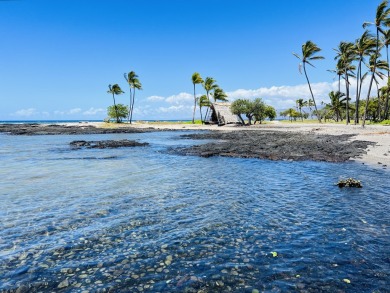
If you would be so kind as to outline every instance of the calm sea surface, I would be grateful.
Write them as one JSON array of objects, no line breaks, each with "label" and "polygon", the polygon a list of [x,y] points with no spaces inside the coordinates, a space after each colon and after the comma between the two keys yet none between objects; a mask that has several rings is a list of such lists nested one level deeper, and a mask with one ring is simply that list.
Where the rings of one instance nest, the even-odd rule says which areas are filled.
[{"label": "calm sea surface", "polygon": [[[196,141],[180,139],[181,132],[156,132],[158,133],[68,136],[18,136],[0,135],[0,292],[19,290],[19,292],[50,291],[77,292],[81,291],[122,292],[390,292],[390,173],[355,163],[282,162],[218,157],[208,158],[175,155],[168,150],[173,147],[189,145]],[[146,147],[113,149],[71,150],[68,143],[74,140],[126,139],[151,143]],[[363,181],[364,189],[340,189],[334,185],[337,180],[354,177]]]}]

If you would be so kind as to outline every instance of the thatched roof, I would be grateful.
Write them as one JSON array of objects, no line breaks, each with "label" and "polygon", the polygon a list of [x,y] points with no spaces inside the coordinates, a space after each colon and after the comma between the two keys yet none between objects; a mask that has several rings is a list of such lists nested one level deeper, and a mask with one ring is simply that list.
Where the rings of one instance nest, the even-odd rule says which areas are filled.
[{"label": "thatched roof", "polygon": [[213,110],[212,116],[212,120],[220,125],[235,123],[241,123],[237,115],[233,114],[230,109],[231,103],[223,102],[225,103],[220,102],[222,103],[213,103],[211,106],[212,112]]}]

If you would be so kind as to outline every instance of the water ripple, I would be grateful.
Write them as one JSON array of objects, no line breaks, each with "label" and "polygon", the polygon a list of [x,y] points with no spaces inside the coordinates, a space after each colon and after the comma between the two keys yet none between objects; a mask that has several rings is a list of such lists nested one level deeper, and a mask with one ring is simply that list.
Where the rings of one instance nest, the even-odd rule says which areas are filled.
[{"label": "water ripple", "polygon": [[[177,156],[168,153],[167,148],[194,143],[178,139],[178,133],[165,133],[100,135],[89,136],[88,140],[109,139],[139,139],[151,143],[149,148],[108,150],[81,150],[75,154],[67,150],[69,141],[80,139],[80,136],[18,137],[2,136],[1,158],[5,168],[1,169],[0,209],[0,291],[29,290],[33,292],[62,290],[68,292],[108,290],[123,292],[251,292],[255,290],[271,292],[304,291],[386,292],[390,286],[390,253],[388,173],[352,163],[338,164],[311,162],[277,162],[262,160],[227,158],[204,158]],[[339,189],[333,184],[343,177],[356,177],[364,183],[364,189]]]}]

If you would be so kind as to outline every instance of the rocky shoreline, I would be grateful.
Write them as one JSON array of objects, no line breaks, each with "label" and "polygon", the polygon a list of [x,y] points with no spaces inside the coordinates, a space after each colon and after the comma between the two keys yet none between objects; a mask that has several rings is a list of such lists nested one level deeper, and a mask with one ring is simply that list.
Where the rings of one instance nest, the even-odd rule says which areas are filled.
[{"label": "rocky shoreline", "polygon": [[[345,134],[337,135],[303,131],[302,132],[265,129],[249,130],[236,128],[228,130],[213,130],[202,133],[183,135],[182,138],[199,139],[209,139],[214,141],[209,143],[183,148],[172,149],[171,152],[186,155],[193,155],[205,157],[218,156],[267,159],[272,160],[285,160],[300,161],[307,160],[331,162],[343,162],[353,159],[361,159],[366,153],[368,148],[375,146],[375,142],[363,140],[356,140],[355,134]],[[132,133],[139,133],[160,131],[195,130],[195,129],[139,127],[126,125],[113,127],[96,127],[95,125],[83,124],[68,125],[64,124],[53,124],[49,125],[35,124],[0,124],[0,133],[15,135],[58,135],[91,134]],[[97,142],[94,142],[93,146],[103,146]],[[92,147],[86,145],[83,147]]]},{"label": "rocky shoreline", "polygon": [[43,124],[31,123],[33,124],[0,124],[0,133],[4,133],[14,135],[63,135],[86,134],[99,134],[122,133],[142,133],[146,132],[157,131],[153,129],[140,129],[131,127],[111,128],[107,128],[97,127],[93,125],[84,124],[78,125],[54,124],[45,125]]},{"label": "rocky shoreline", "polygon": [[150,144],[148,143],[143,143],[132,140],[129,140],[125,139],[123,140],[109,140],[95,141],[91,141],[79,140],[70,142],[70,146],[75,150],[84,148],[91,149],[96,148],[101,149],[112,148],[133,147],[142,146],[146,146]]},{"label": "rocky shoreline", "polygon": [[362,155],[366,153],[366,148],[374,143],[367,141],[350,140],[354,135],[342,134],[344,135],[327,135],[311,133],[303,133],[275,131],[244,131],[221,132],[216,132],[197,134],[184,135],[183,138],[198,139],[210,139],[218,141],[180,149],[177,151],[184,155],[195,155],[204,157],[219,156],[246,158],[254,158],[274,160],[283,160],[300,161],[307,160],[331,162],[344,162]]}]

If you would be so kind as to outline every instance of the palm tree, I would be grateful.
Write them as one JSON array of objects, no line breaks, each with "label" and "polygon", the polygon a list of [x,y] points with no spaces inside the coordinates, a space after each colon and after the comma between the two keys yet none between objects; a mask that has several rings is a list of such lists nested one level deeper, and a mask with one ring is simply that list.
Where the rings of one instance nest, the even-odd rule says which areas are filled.
[{"label": "palm tree", "polygon": [[198,72],[195,72],[192,76],[192,81],[194,88],[194,104],[193,115],[192,122],[194,125],[195,121],[195,113],[197,101],[196,97],[195,86],[196,84],[200,84],[203,83],[203,79],[202,78]]},{"label": "palm tree", "polygon": [[130,71],[128,74],[124,73],[124,77],[128,84],[129,84],[130,92],[129,110],[128,119],[128,120],[131,125],[132,120],[132,116],[134,108],[135,96],[135,89],[141,90],[142,89],[142,85],[139,80],[138,77],[138,76],[134,71]]},{"label": "palm tree", "polygon": [[[388,0],[384,0],[377,8],[375,21],[374,23],[368,22],[363,23],[363,28],[364,28],[369,25],[375,25],[376,27],[376,50],[374,60],[374,65],[372,69],[372,73],[376,71],[377,64],[377,60],[379,56],[379,33],[384,33],[383,26],[390,26],[390,19],[389,17],[390,13],[390,9],[386,6],[388,6]],[[372,84],[374,80],[374,74],[372,74],[370,82],[366,101],[366,105],[364,114],[363,118],[362,127],[366,126],[365,125],[365,120],[366,120],[369,101],[370,93],[371,95]]]},{"label": "palm tree", "polygon": [[[389,58],[388,47],[390,43],[390,30],[386,30],[385,32],[384,30],[383,37],[384,35],[383,44],[385,45],[386,49],[386,60],[389,65]],[[386,96],[384,112],[384,119],[388,119],[389,117],[389,90],[386,90]],[[390,70],[388,70],[387,73],[388,83],[390,79]]]},{"label": "palm tree", "polygon": [[[209,102],[210,102],[209,94],[211,90],[218,88],[218,85],[216,84],[216,80],[210,77],[206,77],[203,83],[203,86],[206,91],[206,95]],[[209,108],[207,108],[205,118],[206,120],[208,112]]]},{"label": "palm tree", "polygon": [[299,109],[300,115],[303,123],[303,121],[302,108],[308,105],[308,102],[303,100],[304,99],[300,99],[296,100],[297,109]]},{"label": "palm tree", "polygon": [[320,56],[313,56],[317,53],[321,51],[321,49],[314,43],[310,41],[308,41],[302,45],[302,56],[297,55],[299,54],[293,53],[293,55],[302,61],[305,75],[314,104],[315,109],[317,117],[320,123],[321,123],[321,117],[318,111],[314,97],[309,80],[307,75],[306,68],[306,63],[312,66],[313,67],[315,67],[310,61],[324,59],[324,57]]},{"label": "palm tree", "polygon": [[115,100],[115,95],[118,95],[124,93],[121,89],[119,85],[117,84],[115,84],[111,86],[111,84],[109,84],[109,91],[106,92],[112,94],[114,103],[114,106],[116,114],[117,123],[121,122],[119,120],[119,118],[118,111]]},{"label": "palm tree", "polygon": [[[379,70],[389,70],[389,66],[387,62],[382,60],[377,60],[376,57],[376,53],[372,55],[371,54],[370,60],[368,65],[367,63],[368,71],[371,75],[371,80],[375,81],[376,87],[377,87],[377,91],[379,91],[379,86],[378,78],[382,79],[386,76]],[[364,126],[368,109],[368,105],[370,98],[369,96],[366,101],[366,106],[364,111],[363,122],[363,128]],[[378,98],[378,110],[380,107],[380,102]],[[379,119],[381,118],[378,115]],[[380,57],[380,55],[377,56]]]},{"label": "palm tree", "polygon": [[214,87],[214,92],[210,94],[213,98],[214,102],[220,101],[224,101],[225,102],[229,100],[227,100],[227,96],[226,94],[221,88],[217,87],[215,89]]},{"label": "palm tree", "polygon": [[352,63],[356,58],[354,47],[354,44],[350,42],[340,42],[339,46],[337,49],[333,49],[337,52],[335,59],[338,59],[340,63],[340,67],[343,68],[344,77],[346,88],[346,124],[348,125],[350,121],[349,116],[349,99],[350,101],[349,93],[349,89],[350,85],[349,80],[349,76],[353,76],[353,75],[349,73],[356,69],[354,65],[352,65]]},{"label": "palm tree", "polygon": [[361,91],[363,81],[362,70],[362,62],[364,62],[364,57],[371,55],[375,52],[376,43],[374,37],[366,30],[359,39],[355,40],[355,52],[358,57],[358,62],[356,90],[356,94],[355,109],[356,107],[355,116],[355,125],[359,123],[359,106]]},{"label": "palm tree", "polygon": [[340,118],[341,120],[342,122],[342,114],[341,114],[343,109],[346,109],[346,103],[347,97],[346,99],[345,94],[338,91],[337,92],[333,91],[332,90],[329,94],[329,97],[331,101],[329,104],[326,104],[326,107],[333,112],[336,116],[336,122],[338,122]]},{"label": "palm tree", "polygon": [[197,97],[197,102],[199,106],[200,113],[202,124],[203,122],[202,111],[202,107],[209,107],[210,105],[210,103],[206,95],[203,95],[198,98]]},{"label": "palm tree", "polygon": [[335,73],[338,77],[338,91],[342,90],[341,89],[341,78],[343,74],[343,69],[341,65],[342,65],[341,62],[338,62],[336,65],[336,69],[334,70],[326,70],[332,73]]}]

